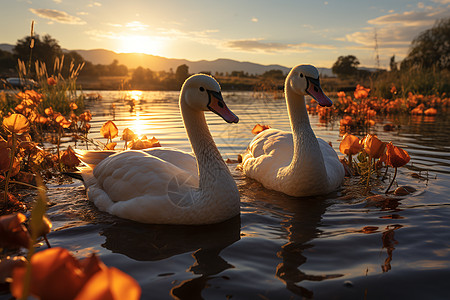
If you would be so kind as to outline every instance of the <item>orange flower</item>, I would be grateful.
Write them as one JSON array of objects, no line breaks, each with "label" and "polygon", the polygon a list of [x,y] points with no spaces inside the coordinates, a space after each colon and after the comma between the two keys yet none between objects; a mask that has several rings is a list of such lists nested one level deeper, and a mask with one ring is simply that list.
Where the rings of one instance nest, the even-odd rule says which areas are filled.
[{"label": "orange flower", "polygon": [[351,126],[353,125],[353,121],[352,117],[347,115],[348,116],[343,116],[345,117],[340,120],[340,125],[343,126]]},{"label": "orange flower", "polygon": [[69,146],[66,151],[62,154],[61,159],[60,159],[62,163],[70,168],[72,168],[78,165],[81,161],[80,161],[71,147],[72,146]]},{"label": "orange flower", "polygon": [[100,131],[101,135],[106,138],[111,140],[117,136],[118,134],[118,130],[115,124],[112,121],[108,121],[104,123]]},{"label": "orange flower", "polygon": [[354,97],[357,99],[360,99],[367,98],[369,94],[370,90],[371,89],[365,88],[361,85],[358,84],[354,93]]},{"label": "orange flower", "polygon": [[392,94],[397,94],[397,90],[395,86],[393,84],[390,91]]},{"label": "orange flower", "polygon": [[4,127],[9,131],[16,134],[20,135],[28,131],[29,127],[29,123],[28,119],[24,116],[20,114],[13,114],[8,117],[4,118],[3,123]]},{"label": "orange flower", "polygon": [[[65,249],[58,247],[39,252],[32,256],[31,261],[31,280],[30,293],[40,299],[56,300],[59,299],[73,299],[86,281],[86,276],[80,266],[80,263]],[[11,285],[11,292],[14,297],[18,298],[22,298],[23,287],[26,271],[26,267],[13,269],[13,281]]]},{"label": "orange flower", "polygon": [[56,85],[57,83],[56,79],[52,76],[50,77],[48,77],[47,80],[47,84],[50,85]]},{"label": "orange flower", "polygon": [[396,168],[400,167],[406,164],[410,161],[410,157],[408,153],[406,151],[399,147],[395,146],[391,142],[386,145],[387,150],[386,151],[386,164]]},{"label": "orange flower", "polygon": [[137,136],[133,131],[128,128],[125,128],[123,131],[122,140],[126,141],[129,142],[127,141],[131,141],[136,138],[137,138]]},{"label": "orange flower", "polygon": [[76,103],[75,102],[71,102],[69,105],[71,109],[72,110],[76,110],[78,107]]},{"label": "orange flower", "polygon": [[427,116],[435,116],[437,114],[437,110],[434,108],[430,108],[426,110],[425,109],[424,114]]},{"label": "orange flower", "polygon": [[21,247],[28,248],[31,240],[30,234],[26,228],[23,224],[26,220],[26,216],[21,213],[17,213],[19,214],[0,216],[0,248],[13,248],[13,249]]},{"label": "orange flower", "polygon": [[256,135],[257,134],[267,129],[271,128],[270,126],[266,125],[256,124],[252,130],[252,133]]},{"label": "orange flower", "polygon": [[358,153],[362,150],[362,146],[363,146],[359,138],[353,135],[346,133],[343,138],[343,139],[340,144],[339,149],[342,154],[353,155]]},{"label": "orange flower", "polygon": [[379,158],[384,154],[385,150],[385,143],[378,139],[376,135],[368,134],[364,139],[364,151],[372,158]]},{"label": "orange flower", "polygon": [[337,94],[338,97],[340,98],[344,98],[346,95],[344,91],[339,91]]},{"label": "orange flower", "polygon": [[105,146],[105,150],[114,150],[117,144],[116,142],[111,142],[113,143],[109,143]]},{"label": "orange flower", "polygon": [[135,279],[119,270],[113,267],[98,272],[86,283],[75,299],[76,300],[92,299],[93,300],[109,300],[120,299],[135,300],[140,299],[141,289],[139,285]]},{"label": "orange flower", "polygon": [[52,116],[54,113],[53,109],[51,108],[53,107],[48,107],[50,108],[46,108],[44,111],[47,116]]},{"label": "orange flower", "polygon": [[133,150],[138,150],[150,148],[155,147],[161,147],[161,146],[158,140],[154,137],[150,140],[149,141],[145,135],[142,139],[136,139],[131,142],[129,147]]}]

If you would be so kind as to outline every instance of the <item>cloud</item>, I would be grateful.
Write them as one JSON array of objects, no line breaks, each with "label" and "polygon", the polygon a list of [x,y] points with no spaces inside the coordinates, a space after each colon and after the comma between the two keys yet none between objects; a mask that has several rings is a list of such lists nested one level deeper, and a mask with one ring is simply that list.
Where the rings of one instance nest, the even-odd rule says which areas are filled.
[{"label": "cloud", "polygon": [[95,7],[93,6],[101,7],[102,5],[102,4],[98,2],[94,2],[90,4],[88,4],[88,7]]},{"label": "cloud", "polygon": [[390,25],[411,26],[430,27],[434,24],[437,19],[449,17],[448,16],[450,13],[450,7],[437,7],[433,8],[428,6],[426,9],[419,11],[409,11],[402,13],[394,13],[379,17],[368,21],[369,24],[376,25]]},{"label": "cloud", "polygon": [[306,43],[293,44],[287,43],[283,43],[267,42],[262,39],[249,39],[247,40],[234,40],[226,42],[226,47],[233,49],[238,50],[249,52],[258,52],[273,53],[282,51],[299,52],[307,52],[313,49],[334,49],[334,46],[322,45],[318,45]]},{"label": "cloud", "polygon": [[52,9],[36,9],[30,8],[30,11],[34,14],[42,18],[45,18],[50,20],[53,21],[61,23],[70,24],[81,25],[86,23],[81,19],[75,16],[70,15],[64,11],[60,11]]},{"label": "cloud", "polygon": [[[418,3],[417,10],[400,13],[389,12],[388,14],[369,20],[367,24],[372,25],[361,30],[350,34],[345,35],[345,37],[337,40],[355,43],[354,47],[374,51],[375,47],[375,30],[376,32],[378,47],[380,54],[385,53],[394,53],[399,56],[406,56],[412,41],[417,35],[433,26],[437,19],[444,18],[450,15],[450,6],[446,7],[429,7]],[[440,3],[450,2],[450,0],[441,0]],[[350,50],[352,46],[345,48]]]},{"label": "cloud", "polygon": [[134,31],[141,31],[146,29],[150,26],[145,24],[144,24],[138,21],[133,21],[126,24],[125,23],[125,27],[130,29]]}]

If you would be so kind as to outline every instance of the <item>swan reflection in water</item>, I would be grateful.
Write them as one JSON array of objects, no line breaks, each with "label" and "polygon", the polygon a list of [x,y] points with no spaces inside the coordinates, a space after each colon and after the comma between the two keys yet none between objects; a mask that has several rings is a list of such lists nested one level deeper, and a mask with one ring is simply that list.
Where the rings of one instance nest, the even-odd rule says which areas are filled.
[{"label": "swan reflection in water", "polygon": [[220,256],[220,252],[240,239],[240,215],[218,224],[192,226],[174,225],[158,225],[142,224],[126,220],[120,220],[112,226],[105,228],[101,234],[106,237],[105,243],[101,245],[115,253],[120,253],[138,261],[159,261],[177,255],[191,252],[196,261],[193,265],[189,267],[188,271],[195,275],[195,278],[186,280],[173,287],[170,293],[174,298],[187,299],[201,299],[201,291],[207,287],[208,281],[216,275],[233,266],[226,261]]},{"label": "swan reflection in water", "polygon": [[297,198],[288,196],[281,193],[264,189],[260,184],[253,180],[249,179],[245,179],[243,184],[239,188],[241,195],[241,201],[250,201],[252,206],[257,206],[257,209],[265,211],[269,214],[274,214],[281,220],[280,229],[287,233],[287,241],[276,254],[283,261],[277,265],[275,272],[276,276],[285,284],[287,289],[293,293],[302,297],[309,298],[313,298],[313,292],[299,284],[304,281],[319,281],[336,278],[344,276],[343,274],[333,274],[311,275],[304,272],[299,268],[308,260],[302,252],[315,246],[311,241],[319,236],[320,232],[318,227],[327,208],[332,203],[324,197]]}]

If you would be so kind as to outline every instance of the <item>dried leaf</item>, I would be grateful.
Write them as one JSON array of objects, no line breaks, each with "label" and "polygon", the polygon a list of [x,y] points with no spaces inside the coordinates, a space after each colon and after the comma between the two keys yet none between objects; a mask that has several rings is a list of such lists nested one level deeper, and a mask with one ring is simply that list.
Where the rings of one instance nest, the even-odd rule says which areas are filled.
[{"label": "dried leaf", "polygon": [[399,147],[395,146],[391,142],[386,145],[387,148],[386,153],[386,164],[396,168],[400,167],[404,165],[410,161],[410,157],[409,155],[406,151]]},{"label": "dried leaf", "polygon": [[66,151],[62,154],[61,159],[61,161],[62,163],[70,168],[72,168],[80,164],[81,162],[76,155],[72,148],[69,146]]},{"label": "dried leaf", "polygon": [[128,141],[126,142],[131,141],[138,137],[137,136],[133,131],[128,128],[123,129],[122,140],[126,141]]}]

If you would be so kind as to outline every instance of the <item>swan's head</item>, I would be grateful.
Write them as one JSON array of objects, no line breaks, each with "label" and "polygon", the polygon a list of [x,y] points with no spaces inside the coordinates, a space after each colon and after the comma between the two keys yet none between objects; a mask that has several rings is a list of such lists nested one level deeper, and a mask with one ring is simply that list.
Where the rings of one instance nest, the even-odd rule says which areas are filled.
[{"label": "swan's head", "polygon": [[198,74],[190,76],[184,83],[181,92],[182,98],[193,110],[204,111],[210,110],[223,118],[227,123],[237,123],[240,119],[230,110],[229,110],[223,99],[219,83],[212,77],[204,74]]},{"label": "swan's head", "polygon": [[324,94],[321,88],[319,78],[319,72],[314,66],[310,65],[298,65],[291,70],[287,77],[286,82],[286,86],[289,85],[292,90],[296,93],[300,95],[305,95],[307,94],[314,98],[321,106],[330,106],[334,103]]}]

